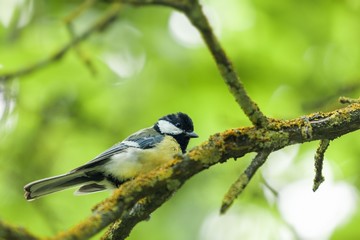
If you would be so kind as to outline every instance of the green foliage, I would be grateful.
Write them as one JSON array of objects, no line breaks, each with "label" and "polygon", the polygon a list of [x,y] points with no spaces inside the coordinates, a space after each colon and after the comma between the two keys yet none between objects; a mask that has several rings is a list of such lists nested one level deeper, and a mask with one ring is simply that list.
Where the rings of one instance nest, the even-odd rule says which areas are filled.
[{"label": "green foliage", "polygon": [[[69,51],[61,60],[31,74],[13,80],[9,86],[15,93],[15,108],[5,121],[13,122],[12,126],[0,129],[0,218],[14,224],[22,225],[32,232],[42,236],[48,236],[67,228],[89,215],[91,207],[106,197],[110,193],[101,193],[76,198],[68,191],[54,194],[30,203],[24,200],[22,188],[27,183],[37,179],[67,172],[91,159],[105,149],[138,129],[152,125],[158,117],[168,113],[180,111],[188,113],[193,119],[200,138],[191,142],[190,148],[203,141],[211,134],[228,129],[250,124],[228,91],[204,43],[191,46],[181,43],[172,36],[168,22],[173,12],[167,8],[155,7],[136,8],[124,6],[117,21],[104,31],[97,33],[79,45],[83,52],[89,56],[97,71],[96,75],[92,74],[74,50]],[[337,98],[342,95],[357,98],[360,94],[360,44],[360,5],[356,0],[342,1],[246,1],[230,0],[225,2],[212,0],[204,3],[214,12],[219,29],[220,40],[237,70],[247,90],[266,115],[283,119],[297,117],[311,112],[331,110],[337,107]],[[166,204],[153,214],[149,222],[145,222],[136,227],[129,239],[199,239],[202,222],[212,213],[218,211],[224,192],[243,170],[250,158],[246,157],[236,162],[231,161],[194,177]],[[70,36],[61,20],[77,7],[73,1],[34,1],[32,14],[28,23],[21,27],[0,25],[0,72],[15,70],[47,57],[70,40]],[[325,157],[335,166],[335,178],[348,181],[360,188],[359,167],[360,146],[357,132],[335,141],[330,147]],[[267,212],[271,212],[275,221],[279,221],[280,215],[269,202],[265,201],[263,192],[260,188],[261,178],[255,176],[253,181],[235,204],[240,212],[247,206],[255,205]],[[103,3],[92,7],[75,20],[76,33],[80,33],[104,13],[107,5]],[[123,62],[127,70],[136,69],[128,76],[120,75],[111,70],[106,60],[110,55]],[[334,235],[356,236],[359,211],[357,207],[355,218]],[[315,152],[315,146],[301,146],[300,153]],[[0,8],[8,7],[4,1],[0,1]]]}]

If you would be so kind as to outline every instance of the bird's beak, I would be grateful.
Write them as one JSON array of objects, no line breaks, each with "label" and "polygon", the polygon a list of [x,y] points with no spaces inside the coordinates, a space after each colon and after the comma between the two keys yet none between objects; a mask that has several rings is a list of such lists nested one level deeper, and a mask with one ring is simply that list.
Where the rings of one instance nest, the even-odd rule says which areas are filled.
[{"label": "bird's beak", "polygon": [[194,132],[186,132],[186,136],[192,138],[198,138],[199,136]]}]

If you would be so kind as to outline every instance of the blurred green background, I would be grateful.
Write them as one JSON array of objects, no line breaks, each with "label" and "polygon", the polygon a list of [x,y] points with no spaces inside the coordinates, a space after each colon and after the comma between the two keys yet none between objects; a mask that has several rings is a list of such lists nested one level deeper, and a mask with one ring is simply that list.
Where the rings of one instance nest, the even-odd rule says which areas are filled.
[{"label": "blurred green background", "polygon": [[[75,224],[89,215],[91,207],[108,196],[109,191],[75,198],[70,190],[55,194],[27,203],[23,197],[23,186],[30,181],[64,173],[84,163],[138,129],[152,125],[160,116],[179,111],[187,112],[193,119],[199,138],[191,141],[189,149],[205,140],[212,134],[231,128],[250,125],[224,84],[207,49],[199,37],[182,15],[164,7],[134,7],[124,6],[117,20],[105,31],[93,35],[79,46],[91,60],[97,72],[92,74],[73,49],[62,60],[31,74],[0,84],[0,220],[23,226],[39,236],[50,236]],[[152,215],[150,220],[137,225],[128,239],[180,240],[197,239],[351,239],[359,236],[360,211],[358,201],[360,158],[359,132],[354,132],[334,141],[326,153],[325,182],[316,193],[312,193],[313,165],[312,159],[318,143],[310,143],[287,148],[274,154],[225,216],[218,215],[222,197],[230,185],[244,169],[254,154],[216,166],[193,177],[163,206]],[[328,111],[338,108],[337,97],[342,96],[357,98],[360,94],[360,2],[356,0],[324,1],[210,0],[203,0],[205,9],[224,48],[234,64],[250,95],[268,116],[284,119],[288,119],[319,111]],[[62,19],[73,11],[82,1],[0,0],[0,73],[18,69],[47,57],[69,41],[70,37]],[[108,4],[98,2],[73,22],[78,35],[106,12]]]}]

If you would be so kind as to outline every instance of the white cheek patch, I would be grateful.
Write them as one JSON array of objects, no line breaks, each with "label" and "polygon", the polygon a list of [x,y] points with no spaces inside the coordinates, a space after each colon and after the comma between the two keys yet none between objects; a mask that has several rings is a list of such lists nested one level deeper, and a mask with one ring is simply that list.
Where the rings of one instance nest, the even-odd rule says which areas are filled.
[{"label": "white cheek patch", "polygon": [[160,130],[161,133],[170,134],[176,135],[179,134],[183,133],[183,131],[171,123],[165,120],[159,120],[158,122],[158,126]]}]

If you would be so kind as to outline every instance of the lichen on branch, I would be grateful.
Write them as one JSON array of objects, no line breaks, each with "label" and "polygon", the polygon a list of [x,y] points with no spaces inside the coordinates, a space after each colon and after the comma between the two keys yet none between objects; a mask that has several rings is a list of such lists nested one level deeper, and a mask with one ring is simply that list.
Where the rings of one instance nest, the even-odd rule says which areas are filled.
[{"label": "lichen on branch", "polygon": [[[212,135],[207,141],[192,149],[186,155],[178,156],[169,163],[155,170],[140,176],[120,186],[113,195],[98,205],[92,215],[86,220],[55,238],[56,239],[85,239],[92,236],[114,221],[122,221],[112,226],[111,232],[106,235],[105,239],[119,239],[111,236],[127,236],[136,223],[143,220],[159,207],[190,178],[194,175],[218,163],[224,162],[231,158],[238,158],[252,152],[263,152],[262,160],[272,151],[278,150],[290,145],[325,139],[333,139],[360,129],[360,104],[356,103],[344,108],[330,112],[307,115],[308,123],[312,130],[311,136],[304,136],[302,128],[304,117],[285,121],[273,120],[271,124],[273,130],[261,129],[254,127],[248,127],[233,129]],[[141,204],[140,199],[148,198],[144,208],[140,208],[136,215],[129,216],[129,212],[136,208],[136,204]],[[263,161],[260,162],[251,174],[254,174]]]},{"label": "lichen on branch", "polygon": [[[198,1],[191,0],[109,0],[105,2],[115,3],[107,15],[100,19],[82,35],[74,36],[70,42],[54,54],[34,65],[14,72],[1,75],[0,80],[6,80],[33,72],[58,60],[71,49],[94,32],[99,31],[110,24],[117,16],[121,2],[138,6],[153,5],[167,6],[183,12],[200,32],[210,52],[225,83],[245,114],[254,126],[232,129],[210,136],[208,140],[190,150],[187,154],[174,157],[172,161],[161,167],[138,177],[121,185],[110,197],[94,207],[90,216],[71,228],[58,234],[50,239],[87,239],[93,236],[109,225],[113,224],[104,236],[104,239],[125,239],[137,223],[146,219],[167,200],[189,179],[194,175],[218,163],[224,162],[231,158],[239,158],[249,153],[258,152],[257,156],[236,183],[235,190],[227,202],[226,209],[248,183],[251,178],[264,162],[270,153],[290,145],[319,140],[324,144],[319,153],[323,155],[327,146],[325,142],[360,129],[360,105],[359,100],[342,99],[342,102],[351,104],[336,111],[324,113],[316,113],[290,120],[280,120],[267,118],[247,93],[234,67],[214,33]],[[0,223],[0,236],[18,236],[18,239],[40,239],[26,232],[18,234],[18,228]],[[322,163],[323,157],[319,157],[318,164]],[[319,167],[317,177],[321,172],[321,167]]]}]

